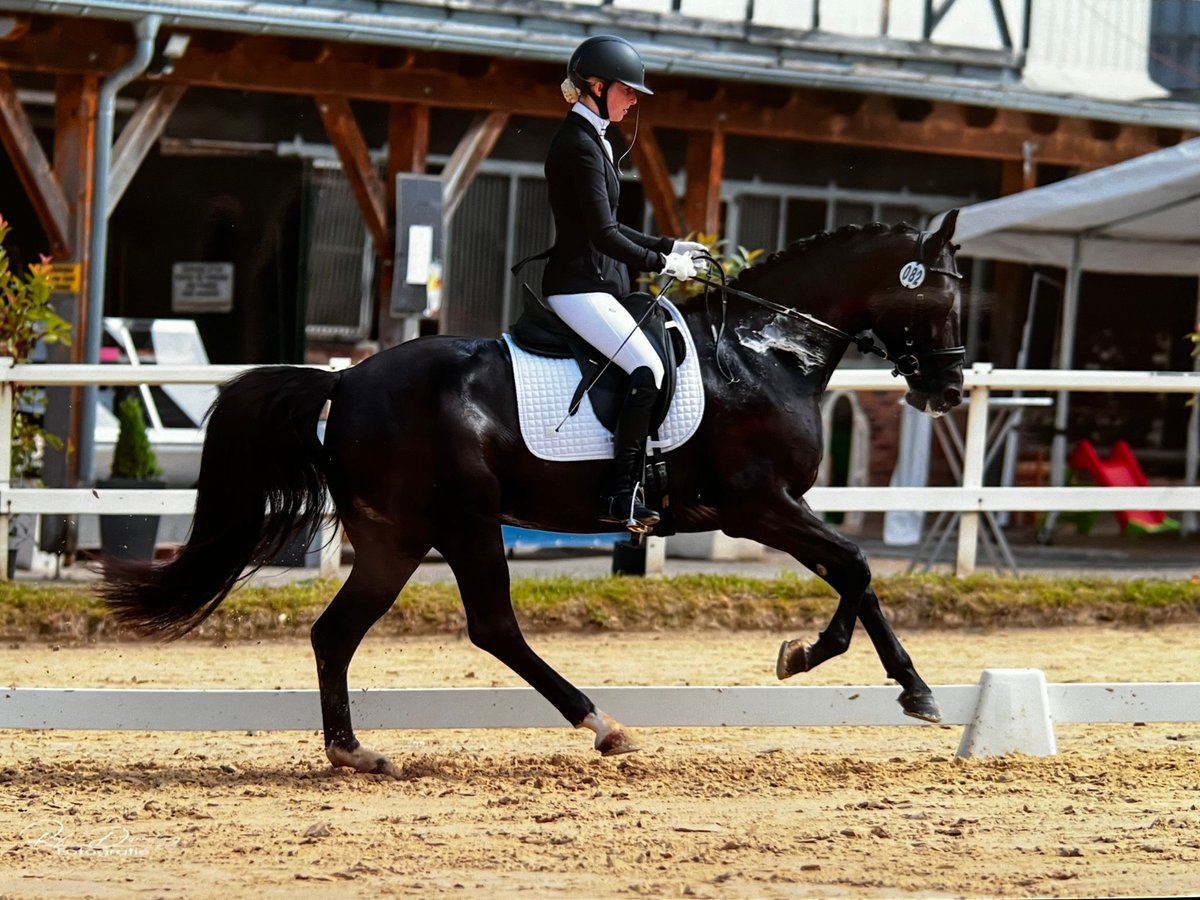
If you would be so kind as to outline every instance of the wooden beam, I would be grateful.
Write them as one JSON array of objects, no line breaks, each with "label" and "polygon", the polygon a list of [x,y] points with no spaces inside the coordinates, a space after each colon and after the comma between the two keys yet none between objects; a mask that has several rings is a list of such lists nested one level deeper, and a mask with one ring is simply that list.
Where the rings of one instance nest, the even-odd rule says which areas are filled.
[{"label": "wooden beam", "polygon": [[[796,91],[791,101],[778,109],[727,96],[723,107],[713,107],[688,101],[681,92],[662,92],[645,104],[642,113],[643,125],[692,128],[698,120],[720,121],[724,133],[779,139],[1000,160],[1022,158],[1024,142],[1030,139],[1031,119],[1026,112],[1000,109],[989,127],[971,128],[966,116],[967,107],[947,102],[935,103],[929,115],[919,121],[900,121],[889,98],[876,95],[865,96],[851,113],[828,105],[819,93]],[[1165,136],[1155,127],[1124,125],[1111,141],[1097,141],[1086,119],[1054,118],[1054,129],[1031,136],[1038,144],[1039,163],[1104,166],[1173,144],[1190,136],[1184,132]]]},{"label": "wooden beam", "polygon": [[343,95],[321,94],[314,98],[329,137],[337,151],[343,168],[375,244],[377,254],[390,255],[387,213],[383,185],[370,156],[368,146],[348,101]]},{"label": "wooden beam", "polygon": [[684,203],[686,228],[690,231],[711,234],[719,232],[720,192],[724,162],[724,135],[720,130],[707,131],[690,131],[687,137],[687,178]]},{"label": "wooden beam", "polygon": [[681,236],[684,232],[680,207],[673,183],[653,127],[642,127],[632,147],[632,153],[642,183],[645,196],[652,209],[658,231],[664,235]]},{"label": "wooden beam", "polygon": [[426,168],[429,140],[430,111],[428,106],[418,104],[394,103],[389,106],[387,176],[385,188],[386,211],[391,251],[379,255],[379,276],[375,311],[376,335],[382,348],[393,346],[405,340],[410,323],[403,318],[392,317],[390,307],[394,276],[394,250],[397,225],[396,188],[398,174],[404,172],[423,173]]},{"label": "wooden beam", "polygon": [[158,84],[150,89],[124,127],[115,145],[109,177],[107,214],[111,217],[128,186],[150,149],[161,135],[167,122],[186,90],[186,86],[178,84]]},{"label": "wooden beam", "polygon": [[[69,74],[56,77],[55,94],[53,168],[69,211],[67,248],[71,259],[80,265],[79,289],[73,294],[59,293],[54,296],[55,311],[74,326],[74,339],[70,346],[51,345],[46,348],[48,363],[82,363],[85,347],[84,332],[87,315],[88,284],[91,272],[90,247],[92,225],[99,88],[100,78],[94,74]],[[43,476],[47,484],[53,486],[71,486],[79,483],[78,454],[83,415],[82,386],[47,388],[46,428],[65,440],[61,452],[47,446],[43,466]]]},{"label": "wooden beam", "polygon": [[[430,128],[430,106],[422,104],[392,103],[389,109],[388,132],[388,168],[392,183],[396,172],[424,172],[427,164]],[[391,197],[394,203],[394,190]]]},{"label": "wooden beam", "polygon": [[[778,88],[770,103],[762,102],[763,85],[729,86],[724,93],[697,91],[704,79],[674,79],[642,106],[642,124],[690,130],[700,121],[719,121],[725,134],[1002,160],[1020,159],[1034,116],[1018,110],[996,110],[996,116],[980,115],[981,106],[931,100],[926,114],[902,121],[891,98],[840,91]],[[400,69],[371,66],[371,54],[331,44],[332,55],[315,64],[288,60],[283,39],[242,34],[229,47],[212,42],[222,33],[203,31],[166,81],[231,89],[313,95],[334,94],[365,100],[430,104],[442,108],[490,110],[496,102],[480,80],[453,67],[454,55],[429,51],[414,52]],[[97,20],[60,19],[43,32],[35,29],[19,41],[0,43],[0,67],[33,72],[92,71],[107,73],[127,59],[133,48],[125,31],[95,35]],[[1194,136],[1192,131],[1124,124],[1110,139],[1110,128],[1098,140],[1091,120],[1040,116],[1034,131],[1054,122],[1053,131],[1036,133],[1039,163],[1097,168],[1168,146]],[[513,115],[560,117],[562,100],[555,85],[561,76],[553,65],[506,59],[496,62],[489,80],[506,85],[504,107]]]},{"label": "wooden beam", "polygon": [[[94,75],[63,75],[56,79],[54,122],[53,167],[55,179],[62,191],[68,211],[67,245],[72,258],[85,264],[82,276],[85,283],[87,276],[87,256],[90,244],[94,185],[93,176],[95,166],[99,77]],[[86,289],[81,288],[81,293],[86,297]]]},{"label": "wooden beam", "polygon": [[0,138],[35,209],[49,242],[52,254],[57,257],[71,256],[70,217],[67,201],[34,131],[33,127],[20,103],[15,86],[4,71],[0,71]]},{"label": "wooden beam", "polygon": [[[94,75],[61,75],[56,80],[54,122],[53,166],[56,180],[60,186],[68,209],[67,256],[81,264],[81,282],[75,309],[58,311],[77,326],[76,335],[86,318],[84,307],[90,270],[90,251],[99,90],[99,77]],[[63,362],[82,362],[84,341],[76,339]]]},{"label": "wooden beam", "polygon": [[473,180],[481,163],[489,156],[510,118],[509,112],[492,112],[477,116],[453,152],[443,171],[443,215],[445,222],[450,220]]}]

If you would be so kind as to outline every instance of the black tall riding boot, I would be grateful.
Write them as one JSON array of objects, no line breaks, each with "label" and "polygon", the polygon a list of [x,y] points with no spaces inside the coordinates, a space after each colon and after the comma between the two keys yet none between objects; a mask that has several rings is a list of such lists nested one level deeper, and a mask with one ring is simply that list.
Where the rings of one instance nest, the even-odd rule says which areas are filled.
[{"label": "black tall riding boot", "polygon": [[614,457],[611,479],[601,500],[600,520],[606,522],[620,524],[634,531],[646,531],[661,520],[659,513],[643,505],[640,484],[643,475],[646,444],[658,391],[652,371],[647,367],[640,367],[630,374],[630,389],[622,407],[614,433]]}]

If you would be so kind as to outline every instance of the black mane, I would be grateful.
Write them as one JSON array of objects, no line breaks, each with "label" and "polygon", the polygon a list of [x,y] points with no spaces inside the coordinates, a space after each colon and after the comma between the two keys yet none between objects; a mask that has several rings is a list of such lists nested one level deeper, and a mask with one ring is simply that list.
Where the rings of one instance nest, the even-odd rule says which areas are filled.
[{"label": "black mane", "polygon": [[861,235],[873,235],[914,233],[918,230],[906,222],[902,222],[892,225],[876,222],[863,225],[844,225],[834,231],[822,232],[794,241],[782,250],[774,252],[761,262],[748,267],[738,274],[734,282],[744,285],[750,285],[779,266],[792,261],[818,247],[822,247],[835,242],[842,242]]}]

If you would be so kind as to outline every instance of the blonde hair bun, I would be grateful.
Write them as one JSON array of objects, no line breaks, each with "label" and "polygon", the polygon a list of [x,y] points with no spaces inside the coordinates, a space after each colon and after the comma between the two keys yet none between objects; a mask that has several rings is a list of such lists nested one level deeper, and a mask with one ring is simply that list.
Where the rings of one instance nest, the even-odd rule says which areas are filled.
[{"label": "blonde hair bun", "polygon": [[580,90],[568,76],[563,81],[559,87],[565,100],[569,103],[574,103],[578,101],[582,95]]}]

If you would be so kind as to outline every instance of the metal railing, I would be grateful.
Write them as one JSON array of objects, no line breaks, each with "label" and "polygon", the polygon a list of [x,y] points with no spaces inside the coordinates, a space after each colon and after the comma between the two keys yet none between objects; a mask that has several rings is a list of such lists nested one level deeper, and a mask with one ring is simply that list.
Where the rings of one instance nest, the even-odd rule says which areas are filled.
[{"label": "metal railing", "polygon": [[[955,570],[961,576],[975,571],[981,514],[1004,511],[1037,511],[1200,510],[1200,487],[1169,485],[1133,487],[984,487],[983,480],[991,392],[998,390],[1030,392],[1099,392],[1200,394],[1200,373],[1184,372],[996,370],[986,363],[973,366],[964,377],[970,397],[965,434],[961,485],[946,487],[827,487],[811,489],[804,497],[816,511],[915,511],[960,513]],[[98,491],[92,488],[15,488],[10,481],[11,468],[13,385],[66,385],[219,384],[252,366],[13,365],[12,360],[0,359],[0,560],[7,556],[9,518],[20,513],[65,514],[192,514],[196,491],[188,489]],[[906,385],[882,369],[837,371],[831,380],[829,390],[902,391]],[[323,542],[322,573],[336,572],[337,541]]]}]

